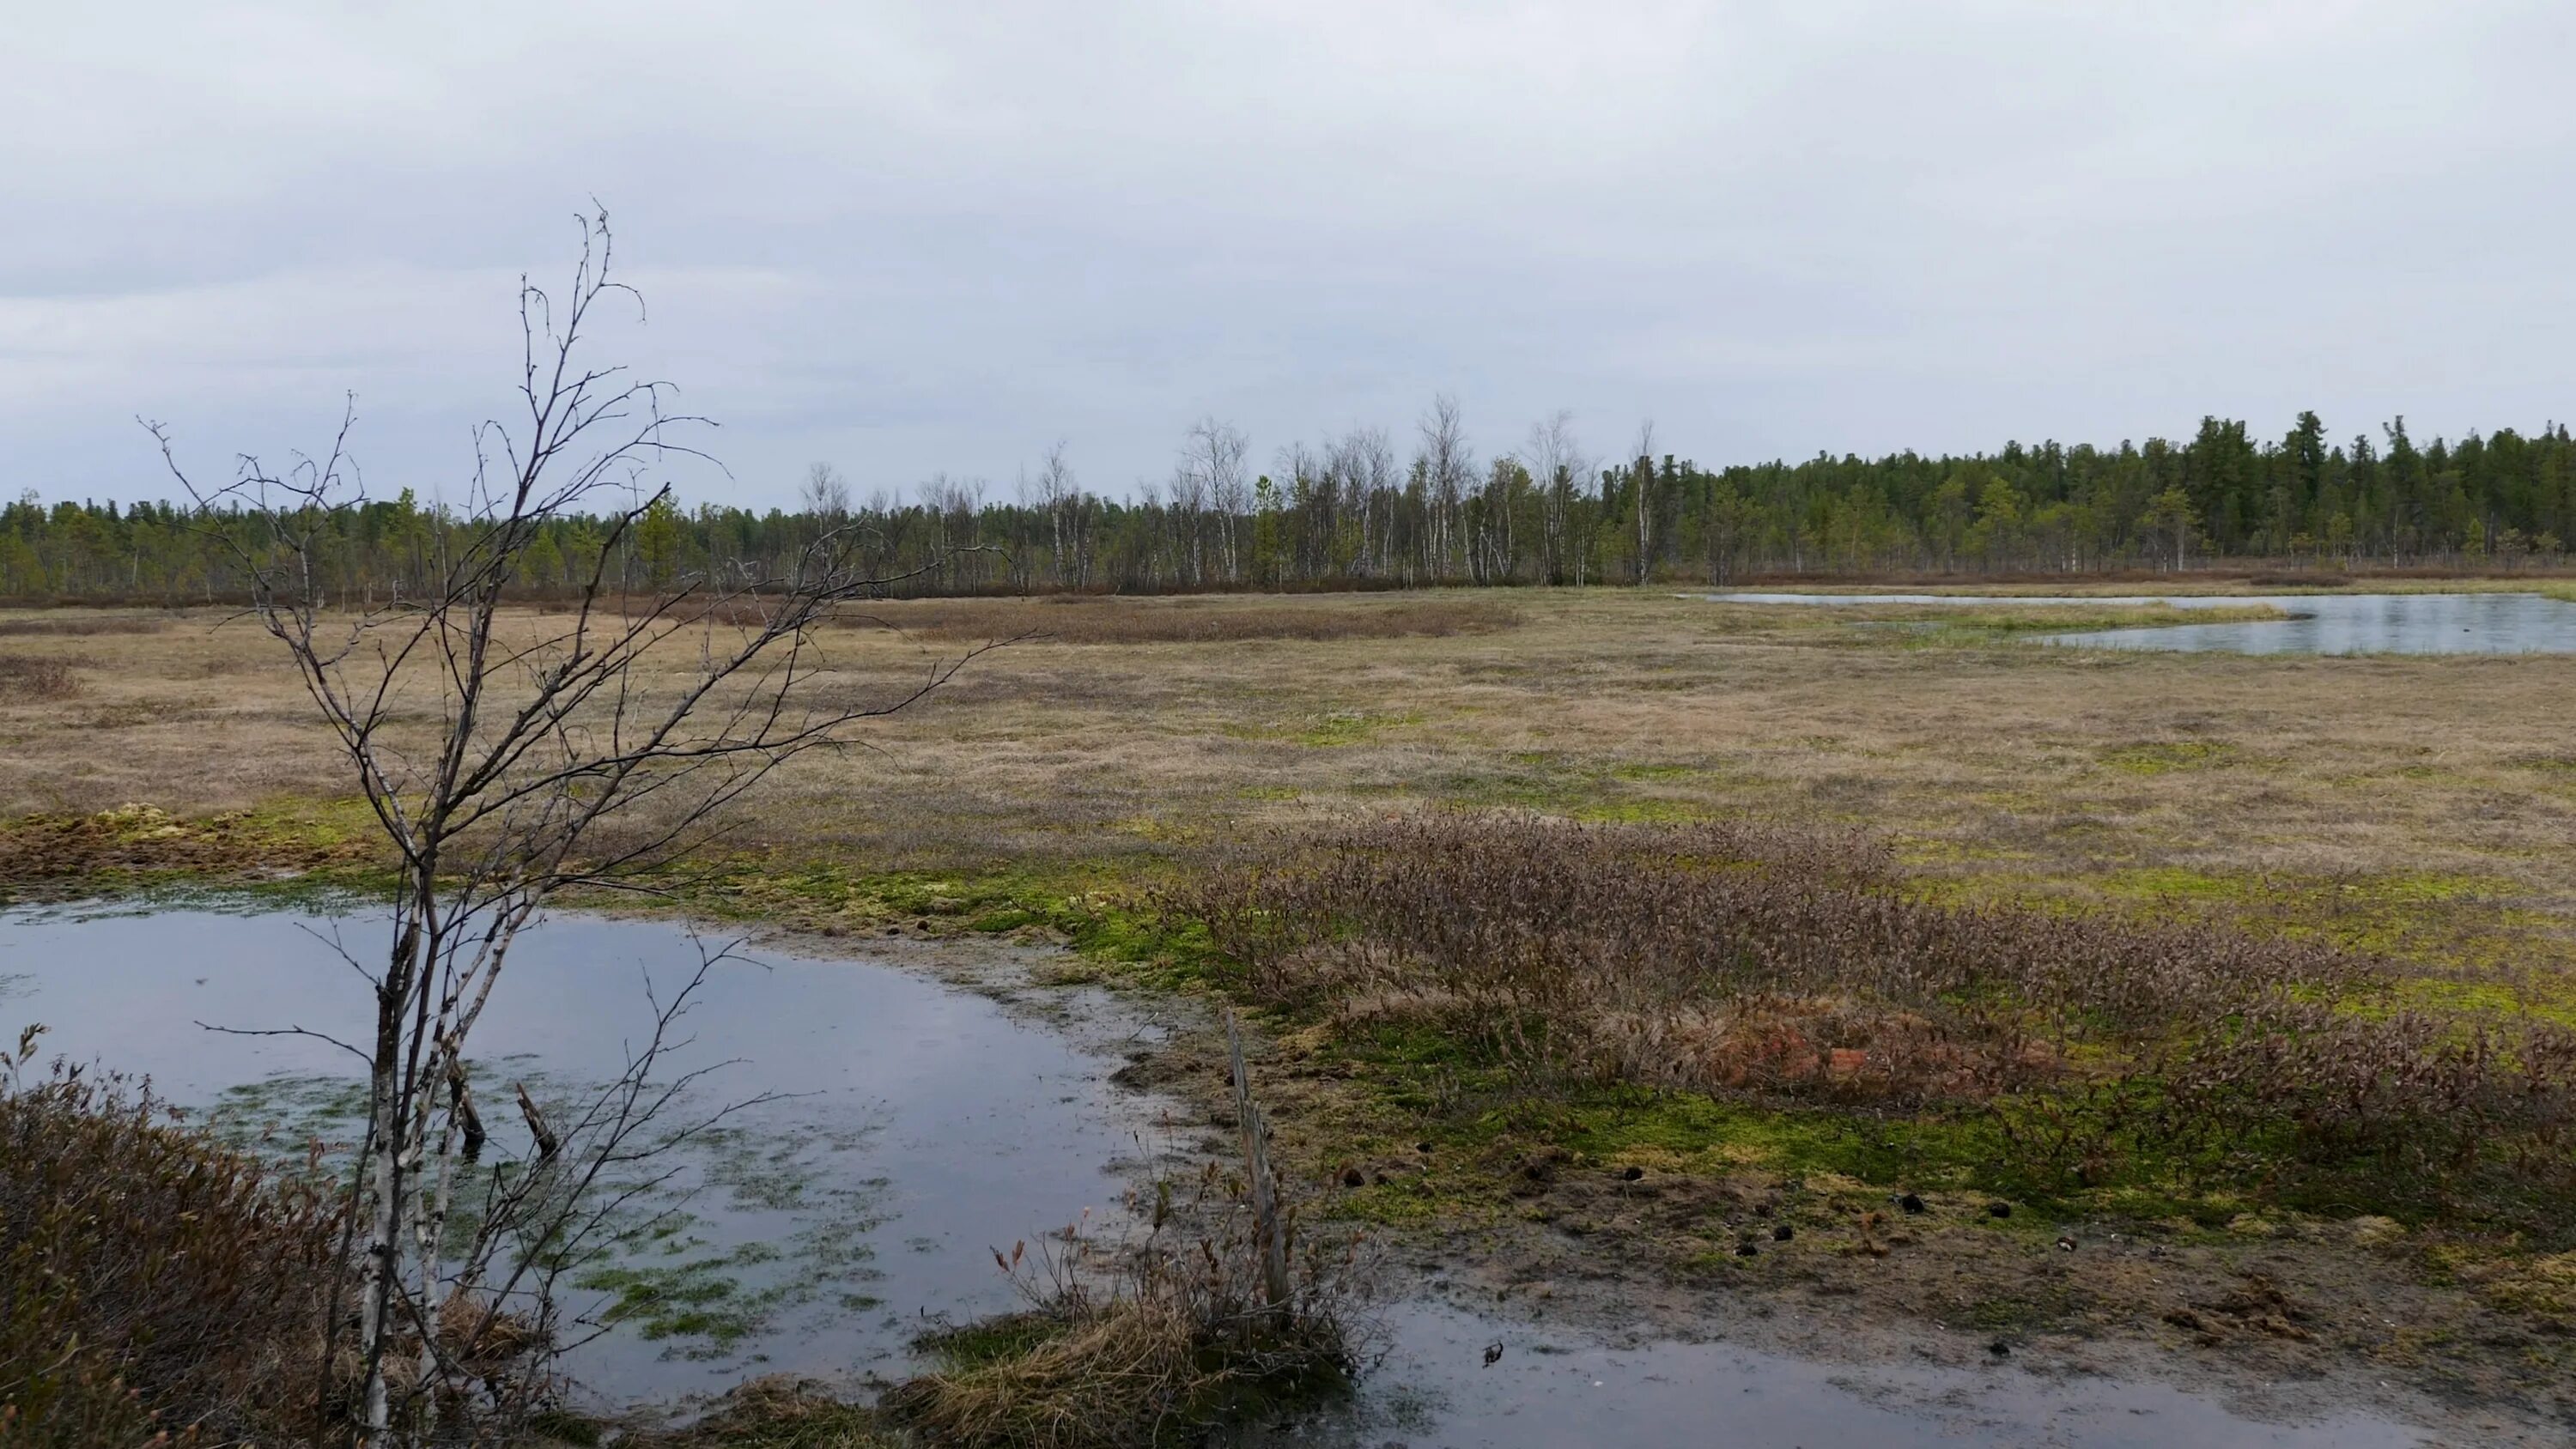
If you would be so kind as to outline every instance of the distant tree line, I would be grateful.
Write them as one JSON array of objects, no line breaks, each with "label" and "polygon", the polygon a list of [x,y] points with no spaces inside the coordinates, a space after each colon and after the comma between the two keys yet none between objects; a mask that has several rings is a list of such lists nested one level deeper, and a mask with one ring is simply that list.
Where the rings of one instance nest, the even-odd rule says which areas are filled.
[{"label": "distant tree line", "polygon": [[[1214,418],[1190,428],[1171,475],[1116,498],[1083,486],[1059,446],[1003,500],[983,481],[934,476],[908,501],[883,494],[859,503],[837,470],[814,464],[792,512],[664,501],[622,534],[589,517],[555,519],[522,560],[519,587],[532,595],[568,586],[602,563],[621,586],[655,589],[700,572],[769,571],[828,527],[856,526],[880,575],[925,569],[905,586],[925,594],[1067,589],[1143,592],[1282,587],[1728,582],[1759,573],[1978,573],[2182,569],[2239,559],[2488,569],[2560,561],[2576,527],[2576,440],[2565,425],[2417,443],[2400,420],[2338,444],[2309,412],[2278,440],[2256,439],[2244,423],[2206,418],[2190,441],[2098,446],[2012,443],[1991,455],[1836,457],[1709,469],[1655,448],[1650,428],[1605,461],[1586,451],[1563,413],[1534,426],[1518,448],[1480,460],[1452,400],[1437,399],[1406,446],[1374,426],[1280,448],[1270,469],[1256,473],[1244,434]],[[231,561],[258,521],[167,504],[41,503],[32,490],[0,511],[0,596],[21,599],[217,600],[242,592]],[[312,517],[323,589],[355,602],[419,593],[462,521],[407,491]]]}]

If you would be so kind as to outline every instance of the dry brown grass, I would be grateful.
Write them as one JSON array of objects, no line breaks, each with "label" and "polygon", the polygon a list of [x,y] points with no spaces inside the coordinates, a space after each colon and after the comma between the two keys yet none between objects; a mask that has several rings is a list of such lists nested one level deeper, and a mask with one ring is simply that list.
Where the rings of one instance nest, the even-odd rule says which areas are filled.
[{"label": "dry brown grass", "polygon": [[[2419,963],[2429,974],[2565,1002],[2576,899],[2576,752],[2561,723],[2576,716],[2576,663],[2548,657],[2312,659],[2067,651],[2017,644],[1915,646],[1854,625],[1871,612],[1747,608],[1642,593],[1522,591],[1511,597],[1515,628],[1431,637],[1150,642],[1105,649],[1040,638],[989,655],[941,697],[865,732],[873,748],[806,758],[775,779],[740,818],[744,846],[886,868],[1155,870],[1200,859],[1229,840],[1374,811],[1444,803],[1521,807],[1597,820],[1765,819],[1867,826],[1929,887],[1978,897],[2055,898],[2152,913],[2215,914],[2327,931]],[[100,810],[142,800],[187,816],[347,794],[349,784],[284,661],[256,631],[189,614],[160,632],[81,638],[84,695],[68,702],[0,702],[0,812]],[[832,630],[816,689],[829,699],[884,698],[960,646],[907,633]],[[1137,608],[1381,612],[1403,597],[1143,601]],[[991,601],[935,605],[967,618],[1008,609],[1071,616],[1128,602],[1056,604]]]},{"label": "dry brown grass", "polygon": [[99,635],[157,633],[168,627],[169,619],[155,615],[66,610],[58,613],[38,613],[0,620],[0,637],[86,637]]},{"label": "dry brown grass", "polygon": [[1345,1387],[1360,1358],[1362,1331],[1354,1316],[1364,1295],[1358,1238],[1304,1235],[1293,1207],[1284,1214],[1289,1297],[1273,1305],[1263,1293],[1259,1251],[1241,1180],[1210,1164],[1193,1185],[1164,1181],[1128,1205],[1151,1226],[1139,1242],[1101,1245],[1068,1228],[1059,1247],[994,1255],[1029,1304],[1027,1311],[932,1335],[923,1342],[939,1364],[887,1393],[881,1407],[930,1443],[966,1449],[1118,1449],[1194,1441],[1247,1409]]},{"label": "dry brown grass", "polygon": [[59,657],[0,654],[0,697],[32,701],[52,701],[70,698],[80,692],[78,679],[67,660]]},{"label": "dry brown grass", "polygon": [[1506,603],[1491,598],[1349,597],[1340,598],[1212,597],[1155,598],[1072,594],[1025,600],[951,599],[889,602],[850,610],[844,621],[860,627],[885,627],[926,641],[953,642],[1014,639],[1081,645],[1237,642],[1251,640],[1325,641],[1444,637],[1495,632],[1518,624],[1521,615]]}]

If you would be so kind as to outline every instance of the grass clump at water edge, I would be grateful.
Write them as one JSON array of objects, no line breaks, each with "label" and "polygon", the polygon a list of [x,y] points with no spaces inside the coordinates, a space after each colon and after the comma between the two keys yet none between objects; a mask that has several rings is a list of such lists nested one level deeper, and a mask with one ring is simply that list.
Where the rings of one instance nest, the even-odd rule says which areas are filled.
[{"label": "grass clump at water edge", "polygon": [[1270,1407],[1341,1390],[1357,1370],[1367,1332],[1359,1319],[1361,1240],[1300,1234],[1293,1209],[1283,1213],[1282,1248],[1290,1273],[1286,1299],[1275,1302],[1263,1285],[1257,1224],[1243,1180],[1210,1166],[1184,1202],[1164,1183],[1132,1210],[1148,1224],[1143,1242],[1104,1249],[1070,1228],[1057,1248],[1017,1246],[995,1258],[1028,1303],[1026,1310],[924,1339],[940,1366],[891,1390],[881,1405],[888,1416],[935,1444],[1060,1449],[1126,1449],[1181,1440]]}]

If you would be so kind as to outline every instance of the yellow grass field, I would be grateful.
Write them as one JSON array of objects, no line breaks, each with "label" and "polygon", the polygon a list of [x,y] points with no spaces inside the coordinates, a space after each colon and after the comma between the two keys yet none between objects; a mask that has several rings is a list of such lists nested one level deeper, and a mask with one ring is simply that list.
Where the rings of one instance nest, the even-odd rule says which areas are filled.
[{"label": "yellow grass field", "polygon": [[[2414,957],[2429,971],[2562,999],[2576,896],[2576,662],[2548,657],[2306,659],[2057,650],[1984,627],[1919,636],[1870,626],[1934,611],[1730,606],[1652,592],[1526,592],[1480,595],[891,603],[874,611],[888,626],[830,630],[816,699],[890,697],[974,640],[1020,636],[921,706],[865,727],[853,748],[804,758],[775,778],[737,821],[742,846],[876,870],[1057,870],[1136,878],[1315,819],[1456,803],[1632,822],[1741,817],[1856,825],[1883,834],[1930,887],[2285,920]],[[84,813],[143,803],[185,817],[333,801],[351,789],[280,650],[253,627],[208,614],[0,614],[0,658],[55,660],[69,670],[69,693],[0,692],[0,813]]]}]

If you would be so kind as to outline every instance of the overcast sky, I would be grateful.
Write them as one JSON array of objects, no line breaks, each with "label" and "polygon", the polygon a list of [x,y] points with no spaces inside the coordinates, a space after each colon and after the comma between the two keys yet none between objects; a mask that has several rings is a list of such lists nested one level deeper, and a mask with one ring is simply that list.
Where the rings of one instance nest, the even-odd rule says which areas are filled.
[{"label": "overcast sky", "polygon": [[1086,485],[1114,492],[1168,471],[1183,428],[1204,413],[1241,425],[1265,465],[1281,443],[1368,421],[1409,434],[1428,397],[1451,391],[1488,456],[1565,407],[1594,451],[1615,451],[1651,416],[1665,447],[1704,462],[2184,434],[2212,411],[2279,433],[2307,406],[2345,437],[2402,410],[2418,432],[2532,428],[2576,413],[2576,5],[2564,0],[2064,3],[1414,3],[1410,0],[744,4],[102,4],[9,4],[0,47],[0,491],[121,498],[165,493],[136,413],[169,420],[190,463],[220,474],[232,453],[314,445],[353,390],[370,485],[458,492],[470,423],[508,401],[518,274],[556,280],[575,255],[574,211],[598,197],[651,318],[602,335],[616,355],[681,384],[734,476],[682,478],[689,497],[783,503],[809,460],[831,459],[861,488],[908,489],[934,470],[990,478],[996,496],[1059,437]]}]

